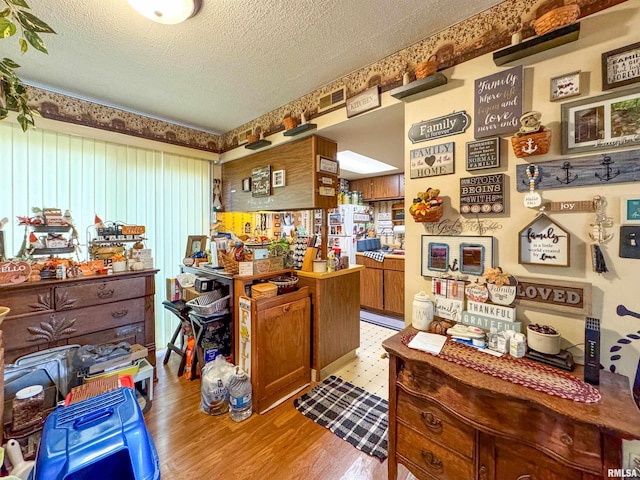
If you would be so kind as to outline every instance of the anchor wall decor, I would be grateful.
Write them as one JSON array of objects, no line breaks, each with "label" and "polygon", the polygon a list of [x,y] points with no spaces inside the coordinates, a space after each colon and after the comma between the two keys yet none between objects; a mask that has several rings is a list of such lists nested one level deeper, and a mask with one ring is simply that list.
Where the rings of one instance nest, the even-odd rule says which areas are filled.
[{"label": "anchor wall decor", "polygon": [[[626,151],[604,154],[599,154],[576,158],[567,158],[537,163],[539,170],[539,177],[535,186],[536,190],[544,190],[591,185],[604,185],[620,183],[640,182],[640,149]],[[529,190],[529,182],[527,175],[528,164],[516,165],[517,179],[516,185],[517,191],[524,192]]]}]

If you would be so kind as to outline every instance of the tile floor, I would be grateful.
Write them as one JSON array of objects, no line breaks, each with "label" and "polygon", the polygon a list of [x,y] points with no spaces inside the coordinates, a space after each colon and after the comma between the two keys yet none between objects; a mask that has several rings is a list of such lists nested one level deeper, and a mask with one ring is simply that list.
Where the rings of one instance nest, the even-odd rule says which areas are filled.
[{"label": "tile floor", "polygon": [[382,398],[388,399],[388,359],[381,356],[386,353],[381,344],[384,340],[397,333],[398,331],[361,321],[360,340],[360,346],[356,351],[357,358],[337,370],[333,374],[361,388]]}]

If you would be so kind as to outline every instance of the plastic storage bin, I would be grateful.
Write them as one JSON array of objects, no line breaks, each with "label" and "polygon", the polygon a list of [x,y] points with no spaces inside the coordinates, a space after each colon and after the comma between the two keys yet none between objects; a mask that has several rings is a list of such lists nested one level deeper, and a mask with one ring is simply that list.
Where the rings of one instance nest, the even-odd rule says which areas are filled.
[{"label": "plastic storage bin", "polygon": [[113,480],[160,480],[159,460],[152,440],[148,433],[134,393],[130,388],[119,388],[114,390],[65,407],[58,407],[45,421],[42,437],[34,469],[29,476],[30,480]]}]

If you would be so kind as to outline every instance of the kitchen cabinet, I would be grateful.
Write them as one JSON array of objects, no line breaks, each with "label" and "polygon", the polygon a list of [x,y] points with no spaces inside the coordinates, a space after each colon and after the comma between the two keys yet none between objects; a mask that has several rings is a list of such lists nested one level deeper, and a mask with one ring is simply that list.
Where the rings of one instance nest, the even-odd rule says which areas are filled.
[{"label": "kitchen cabinet", "polygon": [[[640,415],[629,392],[629,378],[601,370],[599,390],[602,397],[598,403],[583,403],[554,396],[503,380],[470,368],[447,361],[440,357],[410,349],[402,343],[401,336],[417,332],[411,326],[384,341],[383,346],[390,356],[389,423],[389,480],[396,480],[398,462],[404,465],[420,480],[466,479],[493,480],[507,479],[592,480],[604,478],[608,469],[622,467],[622,439],[640,439]],[[580,379],[584,372],[579,365],[573,373]]]},{"label": "kitchen cabinet", "polygon": [[126,342],[133,344],[137,343],[148,347],[148,361],[155,366],[155,318],[154,314],[155,274],[158,270],[141,270],[143,271],[117,273],[109,276],[92,276],[61,280],[47,280],[0,287],[0,296],[4,305],[12,309],[2,325],[6,362],[12,363],[21,356],[41,350],[69,344],[94,344]]},{"label": "kitchen cabinet", "polygon": [[392,222],[394,226],[399,225],[404,225],[405,218],[405,214],[404,203],[393,203],[391,209],[392,218]]},{"label": "kitchen cabinet", "polygon": [[370,201],[373,199],[373,195],[371,178],[364,178],[366,179],[351,180],[349,183],[349,187],[350,191],[361,191],[363,194],[363,201]]},{"label": "kitchen cabinet", "polygon": [[312,322],[312,332],[311,361],[313,381],[320,381],[333,372],[333,363],[341,364],[343,357],[355,354],[355,350],[360,346],[360,300],[358,295],[361,290],[360,273],[364,269],[361,265],[350,264],[349,268],[325,273],[297,271],[300,286],[308,286],[311,292]]},{"label": "kitchen cabinet", "polygon": [[310,352],[311,332],[310,293],[308,287],[301,287],[297,291],[273,297],[254,299],[242,296],[239,300],[241,319],[236,336],[239,343],[237,350],[240,356],[239,364],[249,373],[252,382],[253,410],[259,413],[263,413],[309,384],[311,379]]},{"label": "kitchen cabinet", "polygon": [[389,175],[353,180],[350,181],[349,186],[350,191],[359,191],[363,192],[363,201],[378,201],[402,198],[404,197],[404,174]]},{"label": "kitchen cabinet", "polygon": [[366,267],[361,273],[361,284],[360,295],[361,307],[378,311],[384,314],[400,317],[404,316],[404,257],[389,255],[385,257],[383,262],[379,262],[373,259],[366,257],[362,254],[357,254],[356,259],[357,263]]}]

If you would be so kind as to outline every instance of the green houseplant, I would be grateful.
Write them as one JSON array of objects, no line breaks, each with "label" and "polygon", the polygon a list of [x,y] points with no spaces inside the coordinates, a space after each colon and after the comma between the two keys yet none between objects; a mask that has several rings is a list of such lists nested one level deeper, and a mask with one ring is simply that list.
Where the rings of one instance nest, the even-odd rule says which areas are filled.
[{"label": "green houseplant", "polygon": [[[48,53],[45,44],[40,35],[44,33],[56,33],[51,27],[30,12],[30,8],[25,0],[1,0],[0,9],[3,2],[5,7],[0,13],[0,38],[4,39],[15,36],[20,31],[19,43],[22,54],[26,53],[30,46],[46,54]],[[0,120],[7,117],[9,110],[18,111],[17,118],[24,132],[35,126],[34,117],[40,114],[28,106],[28,96],[25,88],[15,70],[21,66],[10,58],[3,58],[0,62]]]}]

